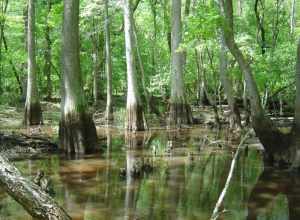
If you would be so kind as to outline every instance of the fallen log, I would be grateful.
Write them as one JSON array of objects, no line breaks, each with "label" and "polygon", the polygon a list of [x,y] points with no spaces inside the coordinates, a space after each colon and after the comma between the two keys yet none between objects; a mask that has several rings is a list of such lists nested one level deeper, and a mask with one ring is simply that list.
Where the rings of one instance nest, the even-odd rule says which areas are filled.
[{"label": "fallen log", "polygon": [[9,195],[15,199],[18,203],[22,205],[25,210],[34,218],[44,220],[71,220],[71,218],[56,202],[37,185],[22,176],[15,166],[14,166],[4,157],[0,155],[0,181],[1,187],[3,187]]},{"label": "fallen log", "polygon": [[31,158],[37,156],[39,156],[45,153],[56,153],[59,151],[58,146],[57,144],[53,142],[49,139],[42,137],[33,137],[21,134],[4,134],[0,133],[0,150],[1,154],[6,156],[9,159],[14,159],[14,160],[18,159]]}]

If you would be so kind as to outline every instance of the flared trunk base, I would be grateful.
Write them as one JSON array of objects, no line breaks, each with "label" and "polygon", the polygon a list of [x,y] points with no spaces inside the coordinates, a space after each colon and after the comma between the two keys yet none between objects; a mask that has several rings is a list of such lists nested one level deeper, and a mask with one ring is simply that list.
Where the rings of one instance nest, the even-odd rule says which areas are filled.
[{"label": "flared trunk base", "polygon": [[171,102],[170,107],[168,122],[168,126],[169,128],[176,127],[182,127],[182,125],[189,125],[193,124],[193,121],[191,107],[187,104],[176,103],[172,103]]},{"label": "flared trunk base", "polygon": [[60,120],[59,135],[60,143],[62,148],[66,153],[78,155],[88,153],[96,152],[97,138],[96,128],[91,116],[90,114],[84,113],[68,113],[63,116],[61,122]]},{"label": "flared trunk base", "polygon": [[24,121],[24,125],[28,126],[35,125],[39,125],[43,123],[42,116],[42,111],[41,106],[39,102],[35,103],[27,103],[25,104]]},{"label": "flared trunk base", "polygon": [[125,127],[128,131],[132,131],[134,132],[139,131],[143,131],[147,128],[146,127],[144,115],[143,108],[141,105],[130,105],[132,106],[127,106],[126,115],[126,120]]},{"label": "flared trunk base", "polygon": [[292,147],[293,137],[292,133],[285,134],[279,131],[277,127],[273,124],[271,120],[263,115],[262,116],[256,115],[258,116],[252,116],[252,125],[254,129],[257,136],[264,147],[265,151],[264,152],[264,161],[267,166],[272,166],[282,168],[286,168],[290,167],[293,163],[294,157],[295,152],[293,151],[296,150]]}]

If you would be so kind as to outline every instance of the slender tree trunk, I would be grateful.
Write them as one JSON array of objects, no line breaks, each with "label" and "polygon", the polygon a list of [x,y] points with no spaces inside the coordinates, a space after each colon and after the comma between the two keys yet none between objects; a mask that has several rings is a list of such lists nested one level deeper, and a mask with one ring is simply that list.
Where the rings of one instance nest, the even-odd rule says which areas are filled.
[{"label": "slender tree trunk", "polygon": [[245,126],[248,126],[250,124],[250,120],[251,110],[249,108],[249,104],[247,94],[247,88],[246,88],[247,86],[245,80],[243,80],[243,105],[245,113]]},{"label": "slender tree trunk", "polygon": [[[23,93],[23,86],[21,81],[20,76],[12,59],[12,58],[9,57],[9,62],[11,66],[13,72],[16,80],[18,84],[20,92],[21,97]],[[9,52],[7,42],[5,35],[4,30],[1,31],[3,31],[2,35],[4,47],[7,54]]]},{"label": "slender tree trunk", "polygon": [[183,75],[183,56],[182,52],[178,51],[182,38],[181,5],[181,0],[172,0],[172,42],[171,65],[171,91],[170,106],[169,119],[168,123],[169,127],[181,127],[181,125],[185,125],[192,124],[192,115],[190,106],[188,105],[186,101],[184,84]]},{"label": "slender tree trunk", "polygon": [[47,94],[46,98],[47,100],[51,100],[52,96],[52,89],[51,70],[51,61],[52,57],[51,44],[52,44],[50,36],[50,31],[49,18],[52,6],[52,0],[48,0],[47,3],[47,13],[45,29],[45,38],[46,46],[44,54],[44,61],[45,59],[44,68],[44,74],[46,75],[47,81],[47,87],[46,85],[47,90]]},{"label": "slender tree trunk", "polygon": [[93,46],[92,47],[93,53],[92,51],[93,69],[93,92],[94,104],[95,106],[99,106],[101,98],[101,92],[100,88],[101,78],[101,74],[104,58],[103,60],[104,44],[104,36],[102,32],[99,33],[96,29],[97,23],[95,24],[95,19],[93,19],[93,25],[94,29],[91,38]]},{"label": "slender tree trunk", "polygon": [[296,0],[291,0],[291,7],[290,22],[290,33],[293,34],[294,34],[296,23]]},{"label": "slender tree trunk", "polygon": [[[3,17],[0,22],[0,30],[1,28],[0,37],[1,35],[0,42],[0,58],[1,68],[1,72],[3,72],[3,68],[2,61],[3,57],[2,48],[2,44],[4,44],[5,49],[6,49],[4,41],[4,30],[6,17],[6,13],[8,4],[8,0],[3,0],[1,6],[1,13]],[[0,94],[4,93],[3,92],[3,88],[2,87],[3,83],[2,82],[2,77],[0,73]]]},{"label": "slender tree trunk", "polygon": [[195,56],[197,65],[198,77],[198,89],[197,93],[198,97],[198,104],[203,106],[208,105],[210,104],[207,97],[206,90],[206,75],[205,70],[203,66],[203,56],[200,54],[202,53],[197,50],[199,49],[195,49]]},{"label": "slender tree trunk", "polygon": [[243,14],[244,0],[237,0],[237,12],[238,16],[242,16]]},{"label": "slender tree trunk", "polygon": [[131,5],[131,0],[124,0],[124,21],[126,52],[127,74],[127,99],[126,114],[126,118],[125,129],[132,131],[140,131],[145,130],[146,126],[146,120],[145,122],[144,112],[140,96],[138,89],[138,84],[136,76],[136,71],[134,49],[134,40],[133,25],[133,21]]},{"label": "slender tree trunk", "polygon": [[157,11],[156,7],[157,3],[157,0],[151,0],[150,2],[151,8],[153,19],[153,29],[152,46],[152,71],[153,75],[156,75],[156,66],[157,44]]},{"label": "slender tree trunk", "polygon": [[141,74],[139,78],[141,80],[142,90],[146,105],[146,112],[151,110],[150,107],[150,102],[149,93],[148,93],[145,81],[145,72],[144,67],[140,50],[138,42],[136,27],[134,19],[133,21],[133,26],[134,38],[134,42],[136,49],[137,60],[140,71],[140,75]]},{"label": "slender tree trunk", "polygon": [[164,0],[163,3],[163,9],[164,25],[165,31],[167,35],[167,41],[169,48],[170,54],[172,49],[171,46],[171,32],[170,21],[170,17],[168,13],[169,9],[169,4],[170,0]]},{"label": "slender tree trunk", "polygon": [[113,106],[112,101],[113,103],[112,96],[112,65],[111,54],[110,35],[110,20],[108,10],[108,0],[105,0],[105,44],[106,66],[105,71],[106,69],[107,81],[107,95],[106,112],[105,116],[106,120],[110,121],[113,120]]},{"label": "slender tree trunk", "polygon": [[83,154],[94,150],[97,141],[97,137],[95,125],[91,116],[87,111],[87,105],[83,91],[82,79],[80,71],[79,46],[79,0],[64,0],[64,10],[63,31],[62,48],[63,56],[62,60],[63,66],[62,100],[61,107],[61,118],[59,132],[59,136],[62,148],[68,153],[73,154]]},{"label": "slender tree trunk", "polygon": [[257,86],[252,73],[252,70],[249,64],[235,42],[234,38],[233,25],[233,17],[232,0],[219,0],[221,8],[221,13],[225,18],[225,22],[223,28],[223,32],[225,41],[227,46],[234,57],[236,59],[245,78],[248,95],[250,101],[252,121],[252,125],[255,131],[261,142],[264,146],[267,152],[272,156],[272,153],[278,150],[280,150],[280,146],[284,146],[288,145],[288,140],[286,136],[279,132],[270,119],[266,116],[261,104],[260,100],[260,96],[258,92]]},{"label": "slender tree trunk", "polygon": [[28,31],[27,35],[28,35],[27,41],[28,51],[28,68],[27,91],[24,118],[24,124],[29,126],[33,125],[42,124],[42,112],[39,100],[38,92],[36,75],[37,69],[36,63],[35,46],[35,0],[28,0]]},{"label": "slender tree trunk", "polygon": [[[257,30],[257,35],[258,43],[259,43],[261,47],[262,55],[264,55],[266,51],[266,39],[265,35],[264,20],[264,4],[263,0],[255,0],[255,5],[254,7],[257,24],[258,32]],[[260,5],[262,9],[262,13],[259,12],[259,5]]]},{"label": "slender tree trunk", "polygon": [[297,51],[297,55],[296,72],[296,93],[295,110],[295,125],[296,131],[300,131],[300,38],[299,38]]},{"label": "slender tree trunk", "polygon": [[224,38],[222,32],[220,35],[221,37],[220,42],[221,46],[220,51],[220,77],[227,99],[228,104],[230,109],[232,119],[230,121],[230,128],[235,129],[241,129],[241,122],[240,113],[235,99],[234,96],[233,86],[228,72],[228,61],[226,47]]},{"label": "slender tree trunk", "polygon": [[36,219],[47,220],[71,220],[71,218],[56,202],[37,185],[22,176],[20,172],[11,164],[10,164],[8,160],[2,156],[0,156],[0,181],[1,185],[9,195],[17,201],[30,215]]}]

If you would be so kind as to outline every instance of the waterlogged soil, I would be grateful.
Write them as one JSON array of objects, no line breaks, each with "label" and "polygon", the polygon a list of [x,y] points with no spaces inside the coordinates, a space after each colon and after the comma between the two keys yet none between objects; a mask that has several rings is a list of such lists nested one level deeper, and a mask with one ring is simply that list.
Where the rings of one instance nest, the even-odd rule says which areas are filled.
[{"label": "waterlogged soil", "polygon": [[[39,170],[43,170],[52,183],[55,194],[54,198],[75,220],[144,219],[174,219],[187,220],[210,219],[214,208],[223,189],[229,172],[234,153],[239,142],[226,128],[220,132],[199,126],[181,131],[169,131],[159,128],[146,132],[125,135],[123,129],[97,127],[100,146],[103,152],[79,158],[69,158],[59,154],[43,155],[37,157],[15,161],[14,163],[26,177],[33,178]],[[230,184],[220,209],[219,219],[266,219],[300,219],[300,180],[298,176],[283,172],[275,171],[270,168],[263,168],[261,146],[253,136],[248,141],[239,155]],[[0,188],[0,220],[32,220],[23,208]],[[47,124],[35,132],[51,136],[55,134],[57,128],[51,124],[52,119],[56,124],[57,120],[46,116]],[[35,131],[27,130],[16,124],[16,128],[7,127],[6,131],[31,132]]]}]

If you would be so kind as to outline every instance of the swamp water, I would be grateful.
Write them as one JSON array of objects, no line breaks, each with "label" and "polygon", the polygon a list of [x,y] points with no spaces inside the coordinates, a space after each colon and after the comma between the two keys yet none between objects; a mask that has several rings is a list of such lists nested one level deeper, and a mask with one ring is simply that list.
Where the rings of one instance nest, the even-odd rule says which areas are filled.
[{"label": "swamp water", "polygon": [[[213,133],[206,130],[192,129],[181,134],[167,133],[163,131],[157,131],[150,134],[140,134],[134,137],[124,138],[122,135],[103,130],[103,134],[107,136],[107,140],[102,142],[103,153],[89,156],[78,159],[70,159],[55,155],[29,160],[14,162],[24,175],[33,178],[39,170],[43,170],[52,180],[55,193],[55,200],[64,207],[74,220],[147,219],[151,220],[170,219],[192,220],[196,219],[205,220],[210,218],[220,194],[224,187],[229,171],[234,152],[234,148],[215,137]],[[300,219],[300,178],[284,173],[278,173],[269,169],[263,169],[262,154],[258,149],[248,148],[250,149],[241,151],[227,192],[221,208],[219,219],[267,219],[277,220],[292,219]],[[23,209],[0,188],[0,220],[27,220],[32,219]],[[131,175],[120,177],[120,169],[125,168],[127,173],[136,166],[144,163],[153,166],[153,171],[141,174],[138,179]]]}]

